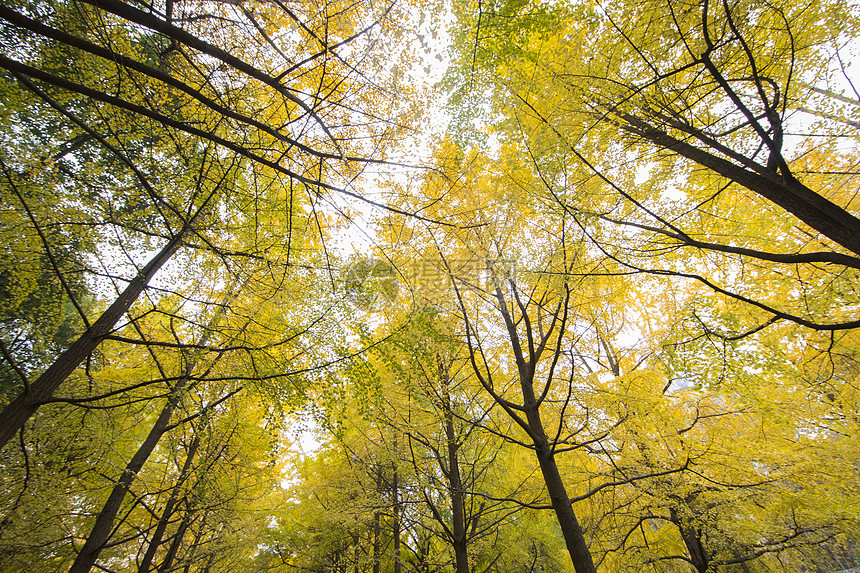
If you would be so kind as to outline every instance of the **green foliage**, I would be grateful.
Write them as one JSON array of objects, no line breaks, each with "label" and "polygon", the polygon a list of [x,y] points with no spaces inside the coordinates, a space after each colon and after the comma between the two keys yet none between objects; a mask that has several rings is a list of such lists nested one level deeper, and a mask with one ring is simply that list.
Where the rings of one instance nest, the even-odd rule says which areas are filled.
[{"label": "green foliage", "polygon": [[[0,403],[11,404],[93,324],[165,243],[177,239],[179,249],[56,391],[47,397],[0,454],[0,571],[55,571],[72,567],[112,489],[165,410],[173,413],[152,452],[130,481],[95,567],[132,572],[151,556],[150,570],[439,572],[452,570],[462,547],[472,571],[571,572],[572,565],[535,451],[547,444],[599,571],[822,571],[855,566],[860,539],[858,411],[860,260],[829,232],[831,212],[857,217],[856,134],[860,110],[851,67],[859,26],[856,6],[836,1],[586,1],[470,0],[442,3],[258,2],[119,4],[78,1],[7,2],[0,20],[0,339]],[[417,168],[404,175],[402,161],[432,99],[410,70],[426,63],[427,30],[452,19],[443,105],[450,121]],[[829,202],[819,221],[750,183],[751,179]],[[374,252],[345,256],[339,251],[357,225],[373,230]],[[310,452],[295,427],[316,438]]]}]

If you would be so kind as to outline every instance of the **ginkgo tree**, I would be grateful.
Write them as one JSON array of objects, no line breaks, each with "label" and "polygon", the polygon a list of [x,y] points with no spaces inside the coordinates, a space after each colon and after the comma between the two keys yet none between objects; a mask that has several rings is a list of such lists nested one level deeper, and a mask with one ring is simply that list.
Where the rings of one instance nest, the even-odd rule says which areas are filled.
[{"label": "ginkgo tree", "polygon": [[[798,486],[790,484],[810,468],[776,462],[791,458],[790,447],[781,453],[765,434],[748,434],[753,454],[731,447],[739,433],[760,427],[775,408],[815,394],[815,387],[803,381],[809,370],[793,377],[799,393],[788,399],[785,375],[794,365],[782,351],[778,357],[768,355],[770,344],[783,344],[802,327],[789,322],[734,338],[708,326],[707,321],[738,321],[738,308],[713,297],[706,286],[662,284],[654,278],[638,287],[627,268],[598,245],[589,246],[594,234],[573,223],[567,233],[563,222],[575,216],[557,200],[547,182],[569,167],[562,162],[539,164],[538,154],[528,147],[502,146],[496,161],[443,142],[434,176],[426,178],[421,193],[439,196],[462,208],[460,230],[446,233],[389,222],[394,240],[434,246],[441,276],[449,275],[450,294],[428,299],[463,320],[464,338],[471,339],[476,373],[486,375],[485,389],[515,413],[524,405],[510,401],[509,372],[504,368],[505,328],[514,354],[519,347],[528,377],[529,355],[553,339],[554,321],[567,322],[560,309],[572,309],[567,343],[547,350],[547,388],[562,381],[551,375],[555,364],[570,377],[571,392],[564,398],[548,391],[544,417],[556,416],[552,402],[563,404],[557,427],[572,429],[567,446],[553,446],[587,453],[566,469],[582,495],[562,494],[561,506],[589,499],[590,546],[579,552],[584,568],[590,559],[611,567],[620,563],[609,555],[620,550],[631,556],[637,541],[651,548],[629,561],[629,567],[674,560],[686,561],[701,570],[731,566],[766,567],[771,555],[799,563],[827,552],[835,535],[839,544],[851,544],[843,534],[854,526],[839,513],[830,517],[807,512],[790,497]],[[685,498],[722,508],[750,500],[763,506],[751,511],[748,522],[714,511],[709,518],[684,507]],[[784,446],[800,440],[799,452],[827,451],[835,433],[817,435],[826,446],[817,451],[803,425],[783,424]],[[563,289],[564,304],[557,308],[540,301],[544,286],[533,286],[529,280]],[[715,425],[699,420],[698,407],[710,409],[701,419],[729,420],[725,441],[717,448]],[[568,267],[540,264],[565,245],[571,239]],[[513,252],[517,258],[517,275],[499,272],[492,265]],[[638,535],[637,527],[647,523],[653,528],[661,520],[670,525],[657,536]],[[707,389],[702,402],[691,408],[683,387]],[[643,453],[655,441],[666,440],[669,457]],[[621,335],[641,342],[620,352],[611,338]],[[773,519],[773,527],[759,527],[751,540],[742,533],[762,519]],[[830,489],[833,506],[839,507],[849,490]],[[735,538],[718,533],[728,520],[738,532]],[[708,427],[703,444],[693,446],[689,438]],[[813,464],[823,468],[831,461],[826,453]],[[695,360],[683,367],[674,361],[681,356]],[[813,479],[832,483],[826,470]],[[827,418],[827,406],[812,417]],[[604,432],[587,422],[603,421]],[[666,303],[654,298],[656,293],[665,293]],[[466,259],[479,261],[477,266],[461,264]],[[636,322],[659,326],[649,330]],[[841,355],[852,351],[830,347]],[[737,464],[737,475],[725,470]],[[577,367],[592,375],[575,374]],[[501,320],[491,320],[495,309]],[[647,499],[642,506],[631,501]]]},{"label": "ginkgo tree", "polygon": [[[317,267],[327,267],[331,259],[315,255],[329,235],[331,191],[359,197],[344,187],[389,147],[411,100],[401,98],[396,76],[378,73],[371,85],[362,66],[373,69],[398,47],[378,42],[379,34],[396,19],[391,7],[337,6],[327,3],[271,11],[232,6],[210,13],[185,4],[143,7],[120,3],[16,3],[2,7],[4,120],[13,127],[4,133],[3,184],[6,237],[21,236],[29,245],[13,246],[3,270],[13,304],[20,307],[40,283],[52,296],[26,314],[9,307],[10,329],[4,332],[4,389],[3,444],[18,433],[20,445],[5,464],[4,550],[16,555],[30,526],[50,537],[32,543],[37,562],[52,552],[59,563],[77,552],[75,570],[89,570],[105,549],[109,560],[141,538],[139,509],[152,501],[147,458],[160,459],[159,439],[218,407],[242,385],[253,386],[273,413],[296,407],[305,398],[283,382],[294,371],[313,368],[337,343],[337,335],[302,348],[313,325],[325,326],[332,301],[296,304]],[[47,512],[31,518],[50,473],[30,471],[56,462],[43,456],[41,432],[57,431],[72,439],[76,420],[87,430],[69,444],[105,461],[95,472],[66,481],[76,495],[70,513],[98,518],[93,523]],[[117,431],[87,447],[86,437],[99,434],[94,413],[102,410]],[[166,547],[152,537],[145,561],[151,563]],[[26,269],[13,264],[14,252],[31,254]],[[180,542],[175,541],[160,566],[168,569]],[[104,503],[100,473],[113,482]],[[242,283],[242,300],[223,293]],[[66,458],[72,466],[89,456],[82,452]],[[149,439],[129,428],[152,427]],[[193,395],[210,397],[192,407]],[[164,510],[181,502],[173,495]],[[34,412],[48,410],[34,422]],[[57,417],[71,423],[50,424]]]},{"label": "ginkgo tree", "polygon": [[[853,176],[853,129],[842,121],[810,119],[809,109],[840,107],[837,118],[855,113],[850,98],[831,89],[845,72],[835,64],[851,49],[840,34],[855,16],[847,6],[818,3],[796,7],[741,3],[653,3],[588,4],[463,4],[457,89],[486,89],[493,95],[483,114],[499,139],[525,146],[535,167],[543,171],[546,191],[587,229],[594,241],[633,272],[650,273],[703,283],[720,295],[749,305],[751,329],[769,320],[787,320],[818,330],[854,328],[858,322],[833,295],[809,296],[837,275],[844,291],[855,277],[857,222],[851,203]],[[831,306],[814,309],[775,286],[787,273],[809,298]],[[757,278],[737,286],[739,265]],[[850,91],[850,77],[841,83]]]},{"label": "ginkgo tree", "polygon": [[[109,212],[80,221],[62,221],[61,226],[95,226],[133,234],[122,238],[117,248],[128,250],[130,242],[162,240],[162,244],[96,320],[77,305],[86,331],[31,384],[3,414],[2,444],[7,442],[44,399],[49,399],[66,378],[94,350],[146,288],[159,269],[183,247],[193,246],[225,257],[228,247],[200,234],[213,220],[203,221],[229,202],[237,170],[270,171],[250,178],[279,176],[289,183],[288,212],[300,195],[316,210],[320,193],[334,192],[360,199],[360,195],[343,188],[379,157],[405,123],[398,118],[409,110],[398,95],[397,77],[367,83],[360,68],[346,61],[338,52],[348,49],[372,61],[377,37],[394,17],[391,10],[322,4],[296,13],[285,7],[255,15],[254,10],[225,6],[226,14],[196,14],[190,6],[152,6],[146,11],[122,2],[91,4],[4,6],[2,12],[6,56],[0,62],[8,75],[11,107],[38,99],[59,130],[50,144],[75,149],[51,154],[74,163],[77,148],[93,148],[119,169],[136,193],[133,201],[120,191],[105,201]],[[114,219],[122,207],[114,202],[130,203],[134,213],[152,218],[146,225]],[[6,167],[8,192],[24,199],[16,178],[26,172],[24,165]],[[187,179],[168,183],[158,169],[172,163]],[[59,55],[84,73],[71,76],[55,63]],[[201,148],[209,155],[195,172],[195,156]],[[30,212],[31,225],[36,229],[50,224]],[[79,166],[60,165],[54,169],[74,173]],[[233,207],[255,209],[255,204],[232,202]],[[266,27],[279,30],[280,47]],[[215,45],[216,38],[229,39],[230,46]],[[117,269],[106,268],[104,274],[118,275]],[[314,211],[320,232],[323,219]],[[249,61],[263,61],[266,71]],[[358,105],[356,92],[368,105]],[[391,45],[379,50],[391,55]]]},{"label": "ginkgo tree", "polygon": [[[753,3],[619,3],[609,6],[581,3],[457,3],[460,20],[456,77],[459,128],[477,113],[499,145],[486,149],[509,174],[533,172],[519,177],[523,203],[537,208],[546,221],[551,213],[565,213],[595,260],[590,272],[621,284],[638,275],[645,288],[632,290],[615,304],[639,309],[629,320],[664,324],[660,331],[647,331],[649,354],[640,365],[669,378],[656,385],[664,394],[676,384],[708,389],[718,397],[715,416],[730,416],[739,383],[746,386],[742,401],[748,417],[763,416],[780,401],[787,372],[796,368],[791,385],[814,404],[828,400],[817,392],[820,372],[799,356],[850,357],[856,336],[856,258],[851,252],[857,223],[850,201],[839,193],[852,188],[851,172],[836,166],[852,164],[853,147],[837,144],[848,140],[852,99],[825,88],[835,59],[848,49],[826,19],[844,7],[757,5]],[[788,559],[792,543],[821,548],[832,531],[851,531],[852,524],[808,515],[748,544],[738,537],[727,555],[689,536],[690,516],[675,520],[687,549],[673,552],[700,569],[725,567],[776,552]],[[810,93],[840,101],[841,111],[816,124],[802,121],[813,105],[797,93]],[[609,453],[638,421],[632,416],[602,443]],[[789,440],[808,440],[808,429],[783,427]],[[478,136],[468,129],[454,136],[480,149]],[[755,476],[766,462],[749,458],[741,464]],[[489,101],[475,105],[465,90],[490,95]],[[643,304],[643,299],[667,298],[673,305]],[[740,481],[726,475],[723,484],[730,492]],[[829,378],[840,394],[851,385]],[[604,353],[608,366],[617,365],[608,346]],[[765,487],[750,495],[765,504]],[[669,399],[667,412],[687,409]],[[827,431],[820,436],[827,445],[837,435]],[[639,326],[626,334],[638,338],[646,331]],[[738,432],[749,419],[737,416]],[[686,482],[689,469],[674,479]],[[706,464],[707,456],[690,462]]]},{"label": "ginkgo tree", "polygon": [[[554,2],[523,0],[432,2],[160,2],[20,0],[0,6],[0,194],[0,391],[0,570],[289,571],[714,571],[824,570],[832,557],[853,559],[857,542],[857,403],[860,224],[855,200],[859,100],[849,63],[856,51],[857,7],[827,0],[795,4],[754,0]],[[432,39],[451,39],[446,77],[447,131],[436,139],[421,131],[431,95],[415,72],[426,62]],[[297,418],[313,420],[319,443],[304,455],[286,426]],[[373,247],[348,252],[355,230]],[[410,169],[393,158],[424,148]]]}]

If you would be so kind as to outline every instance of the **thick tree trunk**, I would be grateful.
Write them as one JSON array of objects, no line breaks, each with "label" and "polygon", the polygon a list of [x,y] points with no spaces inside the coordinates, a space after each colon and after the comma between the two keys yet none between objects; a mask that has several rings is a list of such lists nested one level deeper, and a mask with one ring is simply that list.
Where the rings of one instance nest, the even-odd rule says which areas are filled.
[{"label": "thick tree trunk", "polygon": [[59,387],[76,368],[91,354],[144,290],[150,280],[179,247],[186,232],[182,231],[170,241],[150,260],[137,277],[131,280],[126,288],[108,309],[64,352],[55,361],[37,380],[30,385],[30,391],[22,394],[8,405],[0,414],[0,449],[11,439],[46,400],[50,399]]},{"label": "thick tree trunk", "polygon": [[580,525],[577,519],[556,463],[553,451],[546,437],[537,406],[526,412],[530,428],[534,436],[533,441],[539,464],[547,489],[554,510],[576,573],[597,573],[591,554]]},{"label": "thick tree trunk", "polygon": [[167,401],[149,434],[127,465],[124,471],[114,486],[97,519],[84,545],[68,573],[86,573],[90,571],[111,533],[114,521],[131,483],[140,471],[169,425],[172,414],[177,404],[179,393],[184,386],[185,379],[181,379]]},{"label": "thick tree trunk", "polygon": [[785,178],[776,173],[760,173],[733,163],[674,137],[632,114],[621,114],[620,118],[628,123],[628,130],[663,148],[668,149],[713,171],[764,197],[793,215],[813,229],[854,253],[860,255],[860,219],[815,192],[792,177]]},{"label": "thick tree trunk", "polygon": [[679,517],[674,509],[670,509],[670,520],[677,526],[689,553],[693,565],[698,573],[707,573],[709,564],[709,557],[702,543],[699,531],[698,531],[688,523],[684,523]]}]

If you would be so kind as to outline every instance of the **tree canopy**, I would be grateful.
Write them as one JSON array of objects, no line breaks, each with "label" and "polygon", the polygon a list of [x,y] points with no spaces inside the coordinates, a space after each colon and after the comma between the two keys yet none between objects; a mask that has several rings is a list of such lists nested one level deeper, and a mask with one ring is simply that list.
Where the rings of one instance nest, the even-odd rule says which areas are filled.
[{"label": "tree canopy", "polygon": [[562,572],[828,573],[860,567],[860,204],[860,90],[852,63],[860,54],[860,6],[836,0],[630,0],[256,1],[13,0],[0,6],[0,485],[0,571],[441,573]]}]

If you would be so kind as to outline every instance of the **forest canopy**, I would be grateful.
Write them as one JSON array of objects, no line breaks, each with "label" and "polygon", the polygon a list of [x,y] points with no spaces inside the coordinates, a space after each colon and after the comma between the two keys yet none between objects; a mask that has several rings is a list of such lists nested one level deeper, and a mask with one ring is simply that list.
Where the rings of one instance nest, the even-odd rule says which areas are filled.
[{"label": "forest canopy", "polygon": [[399,1],[251,0],[10,0],[0,10],[0,572],[115,572],[518,573],[557,572],[834,573],[860,567],[860,131],[860,5],[838,0]]}]

